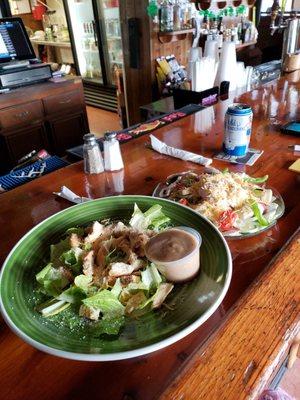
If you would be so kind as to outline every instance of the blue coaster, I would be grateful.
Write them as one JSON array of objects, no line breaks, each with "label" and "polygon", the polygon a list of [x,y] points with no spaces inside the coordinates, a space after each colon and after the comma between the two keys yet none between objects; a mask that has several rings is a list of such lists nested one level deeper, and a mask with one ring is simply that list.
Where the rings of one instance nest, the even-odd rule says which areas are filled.
[{"label": "blue coaster", "polygon": [[259,150],[251,148],[249,148],[248,151],[245,156],[241,157],[232,156],[225,153],[223,151],[214,155],[213,157],[214,159],[218,159],[223,161],[232,163],[237,164],[242,164],[252,166],[263,153],[263,150]]}]

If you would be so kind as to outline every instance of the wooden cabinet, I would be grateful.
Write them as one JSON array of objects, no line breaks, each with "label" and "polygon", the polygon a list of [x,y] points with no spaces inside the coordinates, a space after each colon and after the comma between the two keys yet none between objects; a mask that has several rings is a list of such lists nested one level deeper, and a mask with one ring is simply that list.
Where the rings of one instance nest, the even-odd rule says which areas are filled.
[{"label": "wooden cabinet", "polygon": [[47,124],[50,135],[52,148],[54,148],[57,155],[64,155],[64,149],[67,149],[73,146],[79,145],[83,143],[82,134],[83,132],[87,132],[88,128],[86,120],[81,111],[77,113],[73,113],[69,115],[58,117],[60,118],[55,117],[48,119]]},{"label": "wooden cabinet", "polygon": [[39,150],[44,148],[51,154],[63,155],[68,148],[81,144],[83,140],[83,135],[89,131],[81,78],[71,78],[59,83],[48,82],[13,90],[5,95],[0,95],[0,173],[3,174],[12,168],[22,156],[33,150]]},{"label": "wooden cabinet", "polygon": [[20,158],[34,149],[39,150],[43,148],[49,149],[49,143],[47,138],[47,134],[44,123],[40,124],[32,125],[30,127],[26,127],[19,129],[15,130],[9,134],[3,135],[0,136],[0,144],[1,148],[0,152],[1,164],[1,169],[3,173],[5,171],[7,166],[12,167]]}]

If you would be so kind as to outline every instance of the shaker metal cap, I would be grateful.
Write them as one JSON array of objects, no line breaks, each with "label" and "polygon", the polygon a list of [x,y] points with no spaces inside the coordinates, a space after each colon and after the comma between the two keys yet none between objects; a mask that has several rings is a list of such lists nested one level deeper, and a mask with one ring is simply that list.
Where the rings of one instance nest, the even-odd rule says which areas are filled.
[{"label": "shaker metal cap", "polygon": [[111,140],[116,138],[117,134],[117,133],[113,131],[111,132],[106,132],[104,136],[105,140]]},{"label": "shaker metal cap", "polygon": [[83,137],[84,141],[87,142],[92,142],[96,140],[96,138],[94,134],[90,133],[86,134]]}]

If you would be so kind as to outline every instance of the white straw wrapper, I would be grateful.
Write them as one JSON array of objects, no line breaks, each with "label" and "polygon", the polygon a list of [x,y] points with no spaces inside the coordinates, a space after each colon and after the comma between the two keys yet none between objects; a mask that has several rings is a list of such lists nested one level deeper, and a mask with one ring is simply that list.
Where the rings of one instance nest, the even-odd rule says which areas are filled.
[{"label": "white straw wrapper", "polygon": [[92,200],[92,199],[85,197],[81,197],[76,194],[69,189],[65,186],[62,186],[60,192],[53,192],[53,194],[54,194],[76,204],[77,204]]},{"label": "white straw wrapper", "polygon": [[172,147],[167,145],[163,142],[158,139],[154,136],[150,134],[151,145],[153,149],[162,154],[168,155],[177,158],[181,159],[185,161],[189,161],[206,166],[210,165],[212,163],[212,159],[204,157],[200,155]]}]

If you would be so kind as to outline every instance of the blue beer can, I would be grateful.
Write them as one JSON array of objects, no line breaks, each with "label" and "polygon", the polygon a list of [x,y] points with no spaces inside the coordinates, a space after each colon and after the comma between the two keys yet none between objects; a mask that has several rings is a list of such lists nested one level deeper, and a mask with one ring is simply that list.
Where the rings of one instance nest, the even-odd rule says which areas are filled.
[{"label": "blue beer can", "polygon": [[253,114],[251,107],[246,104],[235,103],[228,107],[225,117],[225,126],[223,147],[223,151],[227,154],[231,156],[241,157],[245,156],[248,150],[251,135]]}]

